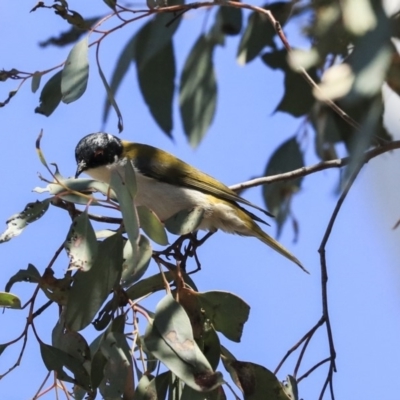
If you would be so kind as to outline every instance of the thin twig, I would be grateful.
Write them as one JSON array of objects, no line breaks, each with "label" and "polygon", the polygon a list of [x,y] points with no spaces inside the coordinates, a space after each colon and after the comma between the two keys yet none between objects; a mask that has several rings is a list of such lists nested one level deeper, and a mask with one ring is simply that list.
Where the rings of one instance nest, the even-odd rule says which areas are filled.
[{"label": "thin twig", "polygon": [[311,338],[317,329],[321,326],[322,326],[325,321],[324,317],[320,317],[322,318],[314,325],[314,327],[309,330],[291,349],[289,349],[276,368],[274,372],[275,376],[276,375],[288,357],[305,341],[310,337]]},{"label": "thin twig", "polygon": [[331,357],[327,357],[316,364],[312,367],[300,377],[296,379],[297,383],[298,383],[302,380],[310,375],[311,373],[324,364],[330,361],[331,359]]}]

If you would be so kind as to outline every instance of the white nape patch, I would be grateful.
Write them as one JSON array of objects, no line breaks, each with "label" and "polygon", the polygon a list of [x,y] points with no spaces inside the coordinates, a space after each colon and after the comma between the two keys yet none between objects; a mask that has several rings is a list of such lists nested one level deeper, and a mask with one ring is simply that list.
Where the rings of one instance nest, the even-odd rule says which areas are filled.
[{"label": "white nape patch", "polygon": [[[252,236],[250,229],[245,224],[238,214],[236,209],[228,203],[224,202],[218,202],[215,197],[193,189],[179,187],[144,176],[135,169],[137,188],[137,194],[135,200],[136,205],[144,205],[151,209],[158,216],[161,221],[165,221],[180,211],[185,210],[189,210],[195,207],[202,207],[205,211],[204,217],[198,229],[214,231],[219,229],[226,232]],[[104,166],[86,170],[85,173],[97,180],[107,183],[109,183],[111,178],[111,171],[116,168],[123,175],[124,171],[122,167],[125,164],[126,160],[107,166]]]}]

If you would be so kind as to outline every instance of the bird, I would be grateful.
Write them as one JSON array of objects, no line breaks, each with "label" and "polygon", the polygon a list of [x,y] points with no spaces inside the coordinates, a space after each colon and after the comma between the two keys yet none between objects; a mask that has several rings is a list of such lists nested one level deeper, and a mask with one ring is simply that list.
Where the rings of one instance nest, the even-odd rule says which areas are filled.
[{"label": "bird", "polygon": [[77,167],[75,178],[79,177],[81,173],[85,173],[96,180],[109,184],[111,180],[111,174],[113,169],[123,168],[126,162],[130,161],[135,172],[137,190],[135,201],[136,206],[144,205],[154,212],[162,223],[181,211],[199,208],[204,211],[202,220],[196,230],[204,230],[213,232],[219,230],[229,233],[256,238],[296,264],[307,273],[300,261],[280,243],[261,229],[258,223],[269,224],[242,206],[251,207],[273,218],[269,212],[243,198],[220,181],[179,159],[172,154],[150,145],[126,141],[107,133],[99,132],[87,135],[78,142],[75,151]]}]

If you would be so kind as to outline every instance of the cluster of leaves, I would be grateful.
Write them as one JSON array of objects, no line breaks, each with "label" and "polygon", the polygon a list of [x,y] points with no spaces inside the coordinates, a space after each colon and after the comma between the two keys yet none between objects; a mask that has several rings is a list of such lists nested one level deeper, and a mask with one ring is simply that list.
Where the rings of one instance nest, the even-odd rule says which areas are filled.
[{"label": "cluster of leaves", "polygon": [[[75,11],[69,9],[66,0],[58,0],[50,7],[41,2],[31,11],[45,8],[52,9],[72,27],[57,38],[51,38],[41,44],[63,46],[74,42],[87,32],[101,36],[90,44],[87,35],[73,46],[62,68],[45,83],[40,95],[40,104],[35,111],[47,116],[51,115],[61,102],[68,103],[78,100],[86,90],[89,72],[88,53],[90,46],[96,46],[98,71],[107,93],[102,120],[107,121],[111,106],[117,112],[119,130],[123,130],[123,119],[115,97],[117,91],[131,64],[135,63],[140,90],[152,116],[162,131],[171,137],[173,127],[172,108],[174,96],[178,95],[183,128],[190,144],[197,147],[214,119],[217,101],[217,82],[214,70],[213,55],[218,46],[223,46],[227,37],[241,34],[237,54],[238,64],[247,64],[259,57],[268,68],[284,72],[284,93],[275,110],[304,118],[304,130],[310,123],[315,132],[315,151],[322,161],[337,158],[335,146],[343,142],[348,152],[355,159],[370,146],[384,143],[392,139],[383,125],[383,105],[380,92],[383,81],[399,94],[399,55],[391,42],[391,37],[398,37],[398,15],[387,17],[380,2],[356,1],[354,6],[341,7],[336,1],[290,2],[279,1],[258,7],[232,2],[218,8],[214,15],[214,21],[208,31],[197,38],[184,64],[177,92],[175,85],[176,70],[174,37],[181,23],[181,14],[202,5],[185,5],[180,1],[175,1],[162,8],[154,8],[130,19],[122,18],[134,12],[113,2],[106,2],[112,9],[117,25],[105,33],[96,33],[96,29],[110,16],[85,18]],[[118,58],[109,84],[102,70],[98,56],[100,44],[108,34],[145,16],[150,20],[128,40]],[[289,216],[295,219],[290,210],[291,199],[300,187],[300,181],[279,185],[271,185],[264,193],[266,205],[278,215],[278,234]],[[280,27],[297,17],[308,15],[311,21],[305,29],[314,46],[309,50],[291,50]],[[266,173],[289,171],[288,162],[297,168],[303,166],[302,157],[292,157],[290,146],[282,146],[272,157]],[[5,79],[32,79],[32,90],[36,91],[40,85],[40,78],[52,69],[25,76],[14,69],[1,72]],[[243,13],[245,8],[252,10],[244,28]],[[12,91],[2,105],[6,105],[18,91]],[[278,35],[283,45],[277,44]],[[306,68],[308,79],[303,79]],[[322,79],[322,83],[318,89],[316,85]],[[291,55],[288,61],[288,49]]]},{"label": "cluster of leaves", "polygon": [[[20,234],[28,224],[42,217],[49,209],[49,205],[69,204],[76,212],[62,247],[69,257],[68,271],[62,279],[55,278],[50,264],[42,274],[32,265],[11,277],[6,287],[6,292],[0,294],[0,305],[12,308],[21,308],[18,296],[9,293],[16,282],[28,282],[37,286],[49,299],[47,306],[54,303],[62,307],[62,312],[52,332],[52,344],[46,344],[37,336],[33,321],[40,313],[36,311],[29,316],[25,332],[31,323],[38,340],[43,361],[48,370],[57,372],[57,379],[74,384],[75,399],[95,398],[98,390],[104,398],[151,398],[164,399],[169,394],[184,399],[225,399],[224,380],[217,368],[221,361],[246,399],[262,399],[267,392],[270,399],[293,400],[297,399],[295,380],[289,379],[286,385],[281,384],[274,374],[262,366],[238,360],[221,344],[217,331],[233,342],[239,342],[251,308],[243,300],[231,293],[216,291],[200,293],[192,280],[183,269],[169,263],[162,255],[170,256],[174,244],[164,252],[153,252],[149,239],[141,233],[139,227],[154,241],[163,245],[169,244],[165,229],[154,213],[142,206],[135,207],[136,188],[133,167],[128,162],[123,175],[113,170],[110,187],[99,182],[86,179],[65,179],[57,172],[56,181],[36,190],[43,193],[50,192],[52,197],[27,205],[24,211],[9,218],[7,231],[1,235],[0,241],[5,242]],[[119,209],[122,215],[120,229],[95,231],[91,223],[88,205],[101,206],[104,202]],[[182,212],[165,223],[165,227],[174,233],[185,234],[192,232],[201,221],[201,213]],[[165,289],[167,293],[159,302],[154,313],[147,310],[140,304],[143,298]],[[80,332],[91,324],[102,333],[89,345]],[[152,258],[168,269],[142,280]],[[89,195],[94,191],[107,192],[111,199],[101,200]],[[145,316],[147,328],[139,330],[137,314]],[[82,212],[76,211],[73,204],[84,204],[88,207]],[[161,362],[168,371],[154,374],[160,367]],[[2,351],[13,342],[0,345]],[[134,370],[139,381],[135,386]],[[33,309],[36,293],[31,300]]]}]

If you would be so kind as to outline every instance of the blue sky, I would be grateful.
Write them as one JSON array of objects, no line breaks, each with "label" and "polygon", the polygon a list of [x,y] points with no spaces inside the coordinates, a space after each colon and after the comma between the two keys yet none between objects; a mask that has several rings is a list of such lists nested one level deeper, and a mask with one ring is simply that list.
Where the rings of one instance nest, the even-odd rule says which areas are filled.
[{"label": "blue sky", "polygon": [[[369,163],[360,174],[341,211],[327,247],[331,320],[336,348],[338,373],[334,378],[337,399],[358,398],[371,399],[393,397],[393,382],[397,382],[400,363],[400,320],[398,314],[400,302],[399,247],[400,231],[390,229],[400,217],[400,194],[397,177],[400,161],[399,152],[393,152]],[[318,248],[337,199],[334,193],[339,171],[329,170],[305,178],[301,192],[293,200],[293,210],[300,223],[299,241],[295,244],[290,226],[285,227],[281,240],[304,264],[312,275],[307,275],[255,239],[239,237],[218,233],[198,251],[203,268],[194,278],[200,290],[225,290],[240,295],[251,307],[250,318],[245,326],[241,344],[222,341],[239,360],[255,362],[273,370],[286,352],[317,322],[321,314],[319,261]],[[247,180],[262,173],[269,157],[280,143],[295,133],[301,121],[273,111],[283,92],[282,77],[279,72],[267,70],[259,59],[244,67],[239,67],[235,61],[238,38],[227,38],[226,48],[218,48],[214,57],[218,86],[217,114],[205,139],[195,151],[189,147],[183,134],[175,99],[173,142],[164,135],[152,120],[140,94],[133,66],[116,97],[124,116],[124,139],[151,144],[169,151],[229,185]],[[82,136],[99,130],[105,93],[98,75],[93,50],[90,55],[91,73],[87,91],[81,99],[67,106],[63,104],[48,118],[32,113],[38,104],[39,92],[33,95],[27,82],[10,104],[0,110],[2,120],[2,195],[0,199],[0,222],[23,209],[26,203],[45,198],[30,190],[43,184],[36,173],[47,175],[36,154],[34,146],[39,130],[44,129],[42,147],[48,162],[57,162],[63,175],[73,175],[75,170],[74,147]],[[29,11],[33,4],[13,1],[1,7],[0,32],[4,40],[0,41],[1,68],[27,71],[44,70],[65,60],[67,49],[50,48],[40,49],[37,43],[65,29],[66,25],[49,10]],[[70,224],[69,217],[61,210],[51,209],[41,220],[33,224],[19,237],[0,246],[0,287],[4,287],[10,276],[31,262],[42,272],[64,239]],[[46,373],[35,338],[31,335],[20,367],[0,382],[0,395],[11,400],[29,399],[35,393]],[[206,12],[200,10],[187,14],[176,36],[175,48],[179,72],[186,56],[201,31]],[[131,25],[106,40],[100,54],[105,73],[109,77],[120,50],[137,27]],[[7,311],[0,315],[0,344],[10,340],[19,334],[25,323],[25,311]],[[311,342],[304,360],[303,372],[328,355],[326,335],[323,327]],[[323,367],[300,384],[300,397],[309,400],[317,398],[327,370]],[[50,330],[57,320],[57,307],[52,307],[36,321],[40,336],[50,344]],[[399,120],[395,95],[386,90],[384,95],[390,104],[387,119],[392,134],[399,139]],[[78,1],[71,1],[69,6],[88,17],[109,12],[102,2],[83,8]],[[317,162],[313,147],[314,138],[311,129],[301,141],[307,166]],[[6,350],[0,358],[0,375],[12,365],[19,352],[17,345]],[[30,297],[34,286],[18,283],[12,290],[25,301]],[[245,191],[244,197],[263,206],[260,187]],[[68,265],[64,254],[55,265],[56,277],[61,277]],[[15,81],[0,84],[2,100],[16,85]],[[295,358],[280,370],[279,378],[283,379],[293,370]],[[117,134],[116,119],[113,113],[106,127],[107,132]],[[291,29],[288,36],[291,43],[296,43],[296,29]],[[157,267],[152,263],[148,274],[157,273]],[[266,229],[272,235],[275,226]],[[84,333],[93,338],[93,331]],[[45,398],[55,398],[53,392]]]}]

